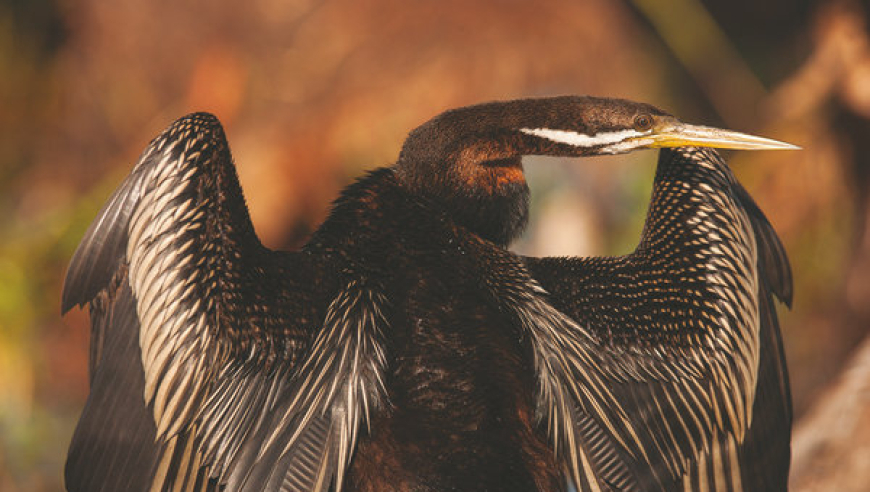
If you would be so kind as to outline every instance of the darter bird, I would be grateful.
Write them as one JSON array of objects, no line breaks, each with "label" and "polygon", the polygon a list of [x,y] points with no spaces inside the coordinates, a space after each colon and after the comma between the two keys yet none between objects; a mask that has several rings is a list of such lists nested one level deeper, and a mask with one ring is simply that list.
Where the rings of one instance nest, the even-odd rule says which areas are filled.
[{"label": "darter bird", "polygon": [[[343,191],[326,220],[299,252],[272,251],[261,244],[252,227],[223,129],[215,117],[198,112],[178,120],[154,140],[90,226],[72,260],[64,286],[62,310],[87,304],[91,315],[90,393],[70,446],[65,475],[69,491],[565,491],[572,485],[581,491],[766,491],[787,489],[792,416],[787,373],[773,297],[791,304],[791,272],[783,247],[767,219],[712,148],[785,149],[792,145],[745,134],[686,124],[650,105],[615,99],[570,96],[488,103],[447,111],[411,132],[394,166],[374,170]],[[527,258],[505,249],[527,223],[529,192],[520,159],[525,155],[584,156],[621,153],[661,147],[647,220],[637,250],[624,256],[600,258]]]}]

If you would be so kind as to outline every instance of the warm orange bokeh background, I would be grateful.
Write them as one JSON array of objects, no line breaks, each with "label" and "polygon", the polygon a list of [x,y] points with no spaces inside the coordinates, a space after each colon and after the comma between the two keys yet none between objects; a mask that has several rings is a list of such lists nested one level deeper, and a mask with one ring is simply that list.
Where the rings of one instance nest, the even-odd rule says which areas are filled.
[{"label": "warm orange bokeh background", "polygon": [[[324,216],[336,192],[365,170],[393,162],[407,131],[445,109],[487,100],[571,93],[616,96],[651,102],[690,122],[729,127],[800,144],[803,152],[730,153],[731,165],[779,231],[791,256],[796,282],[795,308],[782,314],[797,414],[804,414],[870,327],[870,232],[867,227],[870,186],[870,57],[865,10],[858,2],[794,0],[716,2],[693,0],[436,1],[258,0],[247,2],[100,0],[8,0],[0,5],[0,491],[60,491],[64,453],[86,393],[87,317],[78,309],[61,319],[58,304],[65,266],[86,226],[153,136],[177,117],[192,111],[213,111],[225,124],[256,228],[267,246],[297,247]],[[529,234],[515,247],[532,254],[612,254],[628,252],[639,235],[654,168],[654,152],[579,161],[528,159],[526,168],[534,188],[533,219]]]}]

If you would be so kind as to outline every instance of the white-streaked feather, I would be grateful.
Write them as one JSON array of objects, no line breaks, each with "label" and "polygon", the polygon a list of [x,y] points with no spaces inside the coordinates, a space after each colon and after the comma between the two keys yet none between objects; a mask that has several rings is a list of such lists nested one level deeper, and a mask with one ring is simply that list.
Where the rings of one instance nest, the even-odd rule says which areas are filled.
[{"label": "white-streaked feather", "polygon": [[554,142],[579,147],[589,148],[621,142],[629,138],[636,138],[647,134],[650,132],[639,132],[635,130],[622,130],[610,132],[603,132],[593,135],[588,135],[572,131],[544,128],[522,128],[519,130],[523,133],[546,139]]}]

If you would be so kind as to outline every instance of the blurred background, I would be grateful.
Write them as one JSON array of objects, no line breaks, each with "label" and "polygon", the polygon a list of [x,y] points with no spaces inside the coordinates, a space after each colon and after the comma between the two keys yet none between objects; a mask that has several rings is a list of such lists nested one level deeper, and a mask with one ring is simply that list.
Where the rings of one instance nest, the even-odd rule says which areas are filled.
[{"label": "blurred background", "polygon": [[[870,345],[860,346],[870,326],[870,49],[868,5],[854,1],[794,0],[600,0],[530,1],[253,0],[246,2],[191,0],[1,0],[0,5],[0,491],[62,491],[62,469],[67,445],[87,392],[88,321],[81,309],[60,317],[60,292],[67,262],[91,219],[150,140],[174,119],[190,111],[213,111],[226,127],[256,229],[268,247],[297,248],[323,218],[337,192],[366,170],[392,163],[407,132],[444,109],[490,100],[561,94],[615,96],[650,102],[690,122],[750,132],[802,145],[803,152],[729,153],[730,164],[779,232],[791,257],[796,286],[793,311],[781,310],[797,417],[792,490],[870,490],[870,422]],[[533,219],[528,233],[514,248],[530,255],[593,255],[629,253],[637,241],[650,194],[655,152],[588,160],[527,159],[526,167],[533,190]]]}]

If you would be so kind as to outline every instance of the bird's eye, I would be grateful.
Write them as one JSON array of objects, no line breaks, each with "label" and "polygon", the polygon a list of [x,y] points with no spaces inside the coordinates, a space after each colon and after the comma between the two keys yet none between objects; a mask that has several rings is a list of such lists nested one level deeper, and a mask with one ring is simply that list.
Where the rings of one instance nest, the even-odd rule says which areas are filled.
[{"label": "bird's eye", "polygon": [[649,115],[644,114],[636,117],[633,125],[635,130],[643,132],[651,129],[653,124],[653,118]]}]

